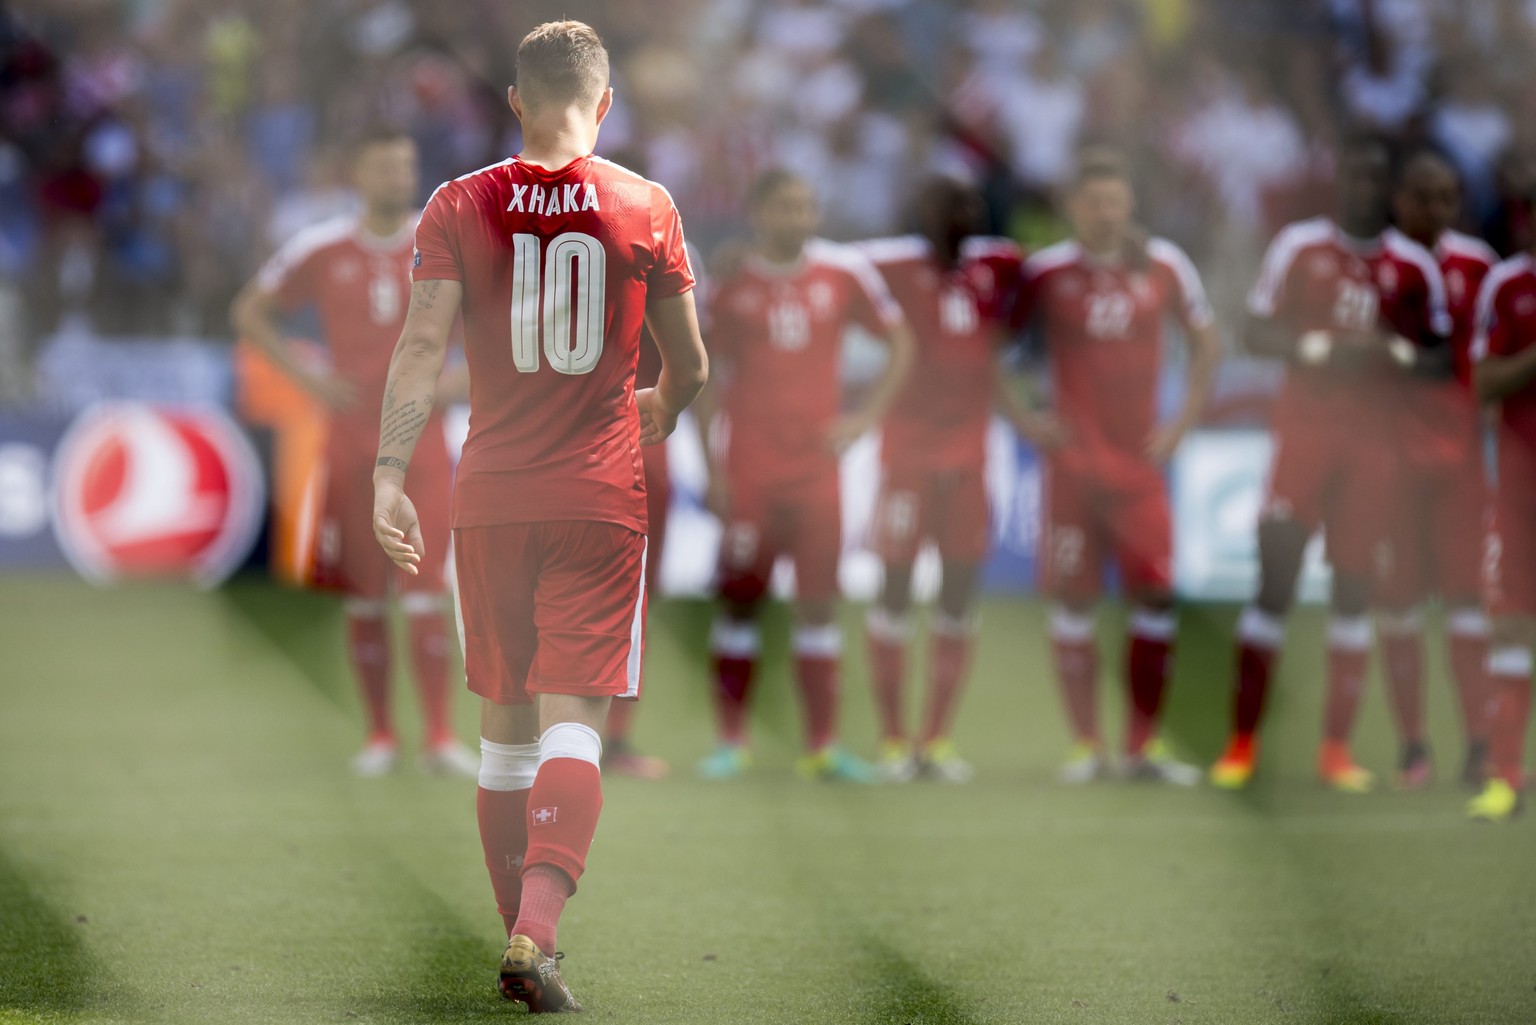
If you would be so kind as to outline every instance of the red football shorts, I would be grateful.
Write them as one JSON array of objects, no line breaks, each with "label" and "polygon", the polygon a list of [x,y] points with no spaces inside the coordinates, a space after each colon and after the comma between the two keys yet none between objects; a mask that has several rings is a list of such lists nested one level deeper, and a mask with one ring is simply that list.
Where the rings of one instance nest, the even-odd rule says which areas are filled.
[{"label": "red football shorts", "polygon": [[829,463],[825,471],[793,484],[766,481],[745,473],[731,473],[729,488],[729,521],[725,526],[720,549],[719,595],[729,602],[754,603],[766,593],[777,558],[787,555],[794,564],[797,596],[804,601],[832,601],[839,595],[838,572],[842,544],[840,487],[836,463]]},{"label": "red football shorts", "polygon": [[644,581],[648,549],[645,536],[619,525],[595,521],[556,521],[455,528],[456,602],[463,638],[468,689],[501,705],[527,704],[539,693],[636,698],[639,694],[646,592]]},{"label": "red football shorts", "polygon": [[1048,461],[1043,473],[1045,517],[1038,556],[1044,592],[1057,599],[1072,602],[1093,600],[1101,594],[1104,562],[1109,556],[1115,558],[1125,590],[1132,596],[1172,591],[1172,532],[1170,507],[1166,485],[1158,468],[1149,465],[1134,478],[1112,480],[1099,474],[1066,468],[1058,461]]},{"label": "red football shorts", "polygon": [[875,514],[873,548],[883,561],[892,565],[911,565],[924,541],[932,541],[945,561],[977,565],[985,559],[990,548],[990,511],[982,465],[942,468],[887,464],[883,468],[883,480]]},{"label": "red football shorts", "polygon": [[1368,580],[1377,577],[1381,555],[1389,543],[1395,491],[1400,472],[1397,457],[1379,437],[1364,437],[1325,426],[1322,430],[1287,427],[1274,430],[1275,451],[1262,518],[1294,521],[1310,532],[1321,526],[1325,532],[1327,558],[1336,573]]},{"label": "red football shorts", "polygon": [[343,427],[337,426],[326,449],[324,504],[316,547],[315,586],[340,591],[352,598],[383,599],[390,593],[391,582],[398,593],[442,594],[446,589],[444,578],[449,550],[452,468],[438,421],[433,420],[414,452],[406,482],[406,492],[418,513],[425,553],[417,575],[406,574],[391,563],[376,540],[372,525],[377,428],[361,439]]},{"label": "red football shorts", "polygon": [[1378,603],[1390,608],[1403,608],[1423,602],[1433,594],[1452,599],[1476,598],[1481,592],[1483,548],[1487,534],[1486,525],[1487,493],[1481,463],[1474,455],[1462,463],[1437,468],[1408,466],[1400,468],[1397,496],[1392,505],[1388,556],[1379,561],[1375,591]]}]

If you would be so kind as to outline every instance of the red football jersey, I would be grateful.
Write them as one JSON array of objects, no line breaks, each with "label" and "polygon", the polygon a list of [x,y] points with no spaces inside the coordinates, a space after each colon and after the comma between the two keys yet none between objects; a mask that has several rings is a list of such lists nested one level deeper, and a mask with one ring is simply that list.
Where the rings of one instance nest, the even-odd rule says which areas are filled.
[{"label": "red football jersey", "polygon": [[905,316],[916,340],[916,359],[907,384],[894,403],[883,427],[882,458],[884,464],[939,468],[980,466],[985,460],[985,440],[995,400],[998,352],[1014,312],[1023,263],[1023,252],[1009,240],[977,236],[963,243],[957,267],[942,267],[928,241],[917,235],[863,242],[859,247],[876,264]]},{"label": "red football jersey", "polygon": [[1444,232],[1432,250],[1443,277],[1452,328],[1450,339],[1455,372],[1455,379],[1403,378],[1398,382],[1401,402],[1395,406],[1398,441],[1411,464],[1427,468],[1453,466],[1477,459],[1480,436],[1477,406],[1470,384],[1470,349],[1478,288],[1497,259],[1492,249],[1478,239],[1452,231]]},{"label": "red football jersey", "polygon": [[882,336],[900,322],[900,309],[871,263],[852,247],[812,239],[797,264],[780,268],[750,257],[738,273],[714,284],[709,316],[711,351],[730,364],[730,377],[721,405],[728,419],[730,462],[770,482],[803,479],[836,461],[828,446],[827,431],[841,409],[840,362],[844,332],[852,324]]},{"label": "red football jersey", "polygon": [[409,299],[414,221],[392,238],[378,238],[367,233],[355,216],[332,219],[299,232],[270,257],[257,275],[257,286],[274,296],[280,308],[290,313],[312,305],[317,311],[335,374],[358,388],[358,402],[337,416],[337,437],[358,430],[375,433],[390,361],[404,322]]},{"label": "red football jersey", "polygon": [[1171,313],[1187,330],[1208,327],[1214,316],[1197,272],[1186,254],[1171,242],[1156,237],[1148,242],[1145,267],[1097,260],[1072,239],[1035,253],[1027,262],[1019,315],[1033,320],[1042,333],[1052,372],[1056,412],[1072,438],[1062,459],[1113,476],[1117,468],[1145,468],[1144,446],[1157,421],[1157,401],[1165,320]]},{"label": "red football jersey", "polygon": [[611,162],[589,155],[553,171],[514,158],[445,183],[432,195],[417,231],[415,280],[449,279],[462,281],[466,356],[470,374],[470,426],[457,474],[453,518],[456,527],[574,519],[612,522],[643,532],[646,528],[645,493],[634,388],[639,342],[647,301],[689,291],[694,284],[677,211],[665,189]]},{"label": "red football jersey", "polygon": [[1444,278],[1448,310],[1452,323],[1451,337],[1456,379],[1470,390],[1471,384],[1471,345],[1474,329],[1476,301],[1482,282],[1499,258],[1491,246],[1479,239],[1453,230],[1446,230],[1437,241],[1432,251]]},{"label": "red football jersey", "polygon": [[[1536,259],[1524,252],[1494,266],[1485,279],[1477,300],[1472,355],[1475,362],[1489,356],[1511,356],[1536,344]],[[1497,487],[1536,498],[1536,387],[1528,387],[1501,400],[1499,414]]]},{"label": "red football jersey", "polygon": [[[1298,336],[1312,330],[1363,332],[1386,327],[1416,344],[1429,336],[1449,337],[1451,328],[1441,273],[1429,252],[1392,228],[1371,240],[1352,239],[1325,217],[1289,224],[1269,246],[1247,305],[1254,316],[1278,322]],[[1380,379],[1292,365],[1276,409],[1276,422],[1299,428],[1354,429],[1387,435],[1393,427],[1382,419],[1393,407],[1398,389],[1385,387]]]}]

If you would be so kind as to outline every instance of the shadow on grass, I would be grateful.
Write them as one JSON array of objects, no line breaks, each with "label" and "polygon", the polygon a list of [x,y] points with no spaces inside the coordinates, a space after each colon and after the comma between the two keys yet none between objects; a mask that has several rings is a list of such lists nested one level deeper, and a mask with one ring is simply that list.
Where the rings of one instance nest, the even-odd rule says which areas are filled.
[{"label": "shadow on grass", "polygon": [[80,939],[80,930],[89,928],[89,921],[79,921],[58,911],[38,891],[4,851],[0,849],[0,1011],[21,1011],[36,1014],[65,1015],[99,1009],[103,1002],[102,994],[116,989],[104,982],[101,970]]},{"label": "shadow on grass", "polygon": [[952,988],[928,976],[919,965],[902,955],[886,943],[865,935],[858,943],[860,983],[881,994],[882,999],[874,1003],[862,1020],[870,1025],[972,1025],[976,1020],[962,1005],[961,995]]},{"label": "shadow on grass", "polygon": [[339,706],[347,705],[352,684],[341,658],[344,630],[340,601],[332,594],[280,586],[263,576],[243,575],[231,581],[217,592],[220,598],[244,617],[317,691]]}]

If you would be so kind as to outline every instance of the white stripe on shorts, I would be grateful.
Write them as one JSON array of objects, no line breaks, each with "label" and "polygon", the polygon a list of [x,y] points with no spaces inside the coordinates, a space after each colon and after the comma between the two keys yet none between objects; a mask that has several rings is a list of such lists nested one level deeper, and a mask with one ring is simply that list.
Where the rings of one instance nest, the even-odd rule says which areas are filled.
[{"label": "white stripe on shorts", "polygon": [[637,698],[639,694],[643,648],[647,561],[648,555],[648,538],[644,538],[640,563],[639,585],[630,634],[631,645],[627,662],[627,690],[620,696],[626,698]]}]

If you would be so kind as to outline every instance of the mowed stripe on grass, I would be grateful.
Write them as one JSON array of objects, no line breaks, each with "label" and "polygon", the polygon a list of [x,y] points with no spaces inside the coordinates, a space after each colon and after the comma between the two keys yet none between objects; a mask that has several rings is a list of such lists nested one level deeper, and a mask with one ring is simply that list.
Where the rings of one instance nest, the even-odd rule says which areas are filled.
[{"label": "mowed stripe on grass", "polygon": [[[956,733],[981,772],[973,786],[852,789],[804,784],[789,771],[799,731],[776,610],[760,686],[759,772],[738,784],[710,785],[691,779],[691,761],[709,747],[702,650],[709,610],[697,602],[656,602],[640,742],[675,761],[675,776],[659,785],[612,779],[590,869],[561,929],[569,979],[596,1016],[629,1022],[1485,1022],[1536,1020],[1536,934],[1529,823],[1496,830],[1464,827],[1455,791],[1354,798],[1317,791],[1308,778],[1321,678],[1312,616],[1294,626],[1260,788],[1245,796],[1111,784],[1073,791],[1049,783],[1050,766],[1064,747],[1036,603],[990,602],[974,687]],[[60,578],[0,580],[5,686],[0,692],[1,950],[31,949],[26,989],[0,983],[0,1021],[469,1021],[515,1013],[491,991],[500,934],[474,831],[472,783],[420,777],[411,767],[384,781],[354,781],[344,771],[359,732],[334,603],[245,581],[213,596],[163,586],[102,593]],[[1176,742],[1204,758],[1215,752],[1225,717],[1230,611],[1187,609],[1171,713]],[[862,751],[874,740],[857,643],[849,643],[847,737]],[[1389,767],[1392,741],[1378,694],[1369,700],[1360,751],[1376,768]],[[1432,685],[1434,738],[1447,763],[1456,756],[1455,719],[1442,679]],[[474,736],[473,702],[458,705],[464,737]],[[414,727],[409,691],[400,689],[401,718]],[[25,895],[25,914],[10,914],[10,893]],[[1118,715],[1119,698],[1105,685],[1104,706]]]}]

